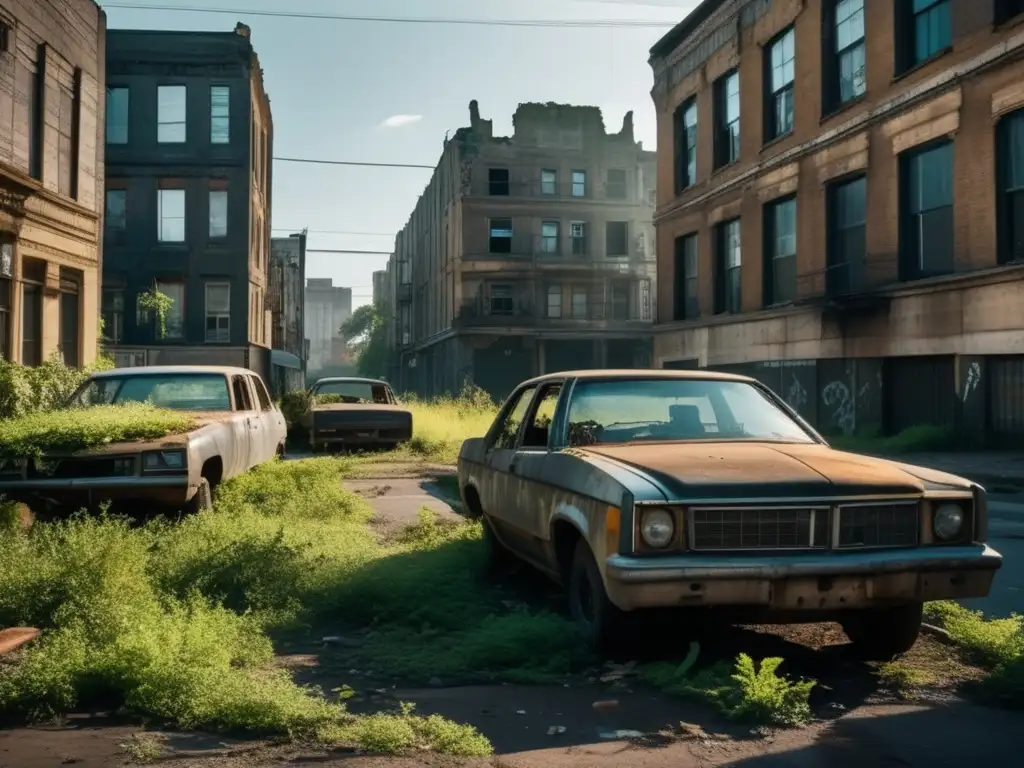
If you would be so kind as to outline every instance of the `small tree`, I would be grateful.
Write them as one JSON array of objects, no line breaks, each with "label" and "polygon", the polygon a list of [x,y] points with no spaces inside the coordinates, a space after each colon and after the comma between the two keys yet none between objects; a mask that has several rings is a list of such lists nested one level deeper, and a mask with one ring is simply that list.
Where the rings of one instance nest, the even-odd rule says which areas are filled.
[{"label": "small tree", "polygon": [[166,324],[168,314],[174,303],[173,299],[154,288],[138,296],[138,308],[153,312],[156,320],[158,339],[165,339],[167,331]]}]

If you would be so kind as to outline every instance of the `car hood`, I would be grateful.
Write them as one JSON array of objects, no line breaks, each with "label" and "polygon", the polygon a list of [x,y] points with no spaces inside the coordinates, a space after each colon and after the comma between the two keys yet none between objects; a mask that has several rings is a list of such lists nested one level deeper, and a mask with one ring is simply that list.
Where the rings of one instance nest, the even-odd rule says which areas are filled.
[{"label": "car hood", "polygon": [[701,442],[697,443],[656,443],[588,446],[577,450],[582,454],[613,460],[645,475],[670,498],[720,498],[733,496],[786,497],[850,495],[892,495],[920,493],[926,490],[970,490],[970,481],[950,474],[882,459],[839,451],[821,444],[803,444],[732,442]]},{"label": "car hood", "polygon": [[150,450],[181,448],[188,444],[189,439],[221,424],[239,417],[240,413],[229,411],[181,411],[181,415],[191,417],[195,423],[195,427],[188,432],[172,434],[157,438],[114,443],[93,447],[70,453],[58,453],[48,454],[48,458],[81,457],[111,455],[119,455]]}]

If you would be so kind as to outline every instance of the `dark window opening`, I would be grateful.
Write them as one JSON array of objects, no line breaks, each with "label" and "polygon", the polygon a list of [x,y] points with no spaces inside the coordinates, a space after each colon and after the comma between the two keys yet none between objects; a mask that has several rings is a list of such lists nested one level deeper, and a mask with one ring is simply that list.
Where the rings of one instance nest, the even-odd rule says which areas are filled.
[{"label": "dark window opening", "polygon": [[490,219],[489,252],[499,254],[510,254],[512,250],[513,227],[511,218]]},{"label": "dark window opening", "polygon": [[101,312],[103,323],[103,337],[113,343],[119,343],[123,341],[124,325],[124,288],[104,288],[102,297]]},{"label": "dark window opening", "polygon": [[29,366],[39,366],[42,362],[42,319],[43,301],[42,286],[38,284],[25,282],[23,286],[22,301],[22,364]]},{"label": "dark window opening", "polygon": [[797,275],[797,257],[796,253],[797,223],[796,199],[791,197],[786,199],[770,203],[764,207],[764,234],[765,240],[763,277],[764,275],[764,293],[763,302],[765,307],[794,301],[796,297]]},{"label": "dark window opening", "polygon": [[494,196],[509,196],[510,192],[509,170],[500,168],[492,168],[488,170],[489,191],[489,195]]},{"label": "dark window opening", "polygon": [[715,126],[714,147],[715,169],[719,168],[738,161],[740,152],[740,112],[739,73],[734,70],[715,81],[714,88],[714,122]]},{"label": "dark window opening", "polygon": [[625,170],[617,169],[609,169],[607,183],[606,192],[608,199],[627,199],[627,175]]},{"label": "dark window opening", "polygon": [[493,285],[490,287],[489,304],[489,314],[508,316],[514,314],[514,303],[512,290],[511,286],[505,285]]},{"label": "dark window opening", "polygon": [[901,259],[900,280],[910,280],[952,273],[954,269],[953,158],[953,142],[947,141],[926,149],[905,153],[901,158]]},{"label": "dark window opening", "polygon": [[738,314],[742,309],[740,218],[721,223],[715,227],[715,269],[716,267],[714,314]]},{"label": "dark window opening", "polygon": [[994,23],[998,25],[1004,23],[1021,14],[1024,14],[1024,0],[995,0],[994,15]]},{"label": "dark window opening", "polygon": [[606,222],[606,254],[610,257],[619,257],[628,255],[628,222]]},{"label": "dark window opening", "polygon": [[674,256],[675,278],[673,310],[673,319],[678,321],[700,317],[698,286],[698,238],[697,233],[675,238],[675,252]]},{"label": "dark window opening", "polygon": [[695,99],[691,99],[679,106],[674,114],[674,190],[677,195],[696,182],[697,105]]},{"label": "dark window opening", "polygon": [[950,0],[899,0],[896,4],[895,28],[896,32],[897,74],[904,72],[933,57],[950,47],[952,34],[950,7]]},{"label": "dark window opening", "polygon": [[630,319],[630,283],[625,281],[614,281],[611,285],[611,319],[622,321]]},{"label": "dark window opening", "polygon": [[78,279],[70,276],[61,275],[60,284],[61,288],[59,312],[60,316],[58,344],[64,365],[71,367],[77,367],[81,366],[80,351],[80,330],[81,326],[80,286]]},{"label": "dark window opening", "polygon": [[795,32],[790,28],[767,47],[765,54],[766,82],[766,90],[765,141],[770,141],[792,132],[794,125]]},{"label": "dark window opening", "polygon": [[45,45],[40,45],[37,49],[37,55],[34,70],[28,71],[28,91],[29,95],[27,120],[28,126],[28,170],[30,175],[37,180],[42,180],[43,134],[43,127],[45,123]]},{"label": "dark window opening", "polygon": [[826,289],[829,295],[845,295],[860,289],[863,285],[863,278],[866,268],[866,178],[861,176],[832,186],[828,190],[828,213],[827,217],[828,239]]},{"label": "dark window opening", "polygon": [[1,243],[0,248],[0,360],[9,361],[13,358],[11,317],[13,298],[13,243]]},{"label": "dark window opening", "polygon": [[1024,110],[1019,110],[1001,119],[997,128],[997,206],[998,262],[1004,263],[1024,262]]},{"label": "dark window opening", "polygon": [[864,0],[829,0],[824,7],[822,20],[823,110],[828,113],[866,93],[866,66],[864,20]]}]

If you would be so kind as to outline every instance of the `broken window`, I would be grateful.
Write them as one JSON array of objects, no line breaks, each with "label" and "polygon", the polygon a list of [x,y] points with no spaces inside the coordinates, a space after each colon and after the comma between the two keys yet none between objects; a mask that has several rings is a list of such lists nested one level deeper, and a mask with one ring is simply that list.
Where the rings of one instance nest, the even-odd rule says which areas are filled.
[{"label": "broken window", "polygon": [[510,192],[509,170],[502,168],[492,168],[488,170],[489,186],[489,194],[492,196],[509,196]]},{"label": "broken window", "polygon": [[512,315],[514,312],[514,303],[511,285],[492,285],[490,288],[490,297],[489,306],[491,315]]},{"label": "broken window", "polygon": [[512,252],[512,244],[513,228],[511,218],[498,218],[490,220],[489,252],[496,254],[508,254]]},{"label": "broken window", "polygon": [[613,257],[628,256],[628,222],[606,222],[606,256]]},{"label": "broken window", "polygon": [[606,192],[608,199],[625,199],[627,196],[627,178],[626,171],[621,169],[609,169],[607,183]]}]

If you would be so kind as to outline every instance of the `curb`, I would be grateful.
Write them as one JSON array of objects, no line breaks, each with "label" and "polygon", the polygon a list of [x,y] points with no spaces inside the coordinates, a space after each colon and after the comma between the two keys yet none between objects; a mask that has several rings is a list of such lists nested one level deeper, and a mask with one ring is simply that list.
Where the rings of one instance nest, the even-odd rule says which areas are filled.
[{"label": "curb", "polygon": [[945,644],[952,645],[954,644],[952,639],[948,631],[940,627],[922,622],[921,628],[925,633],[934,637]]}]

